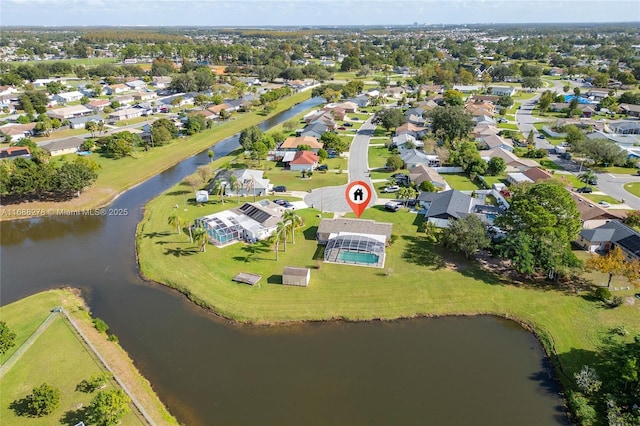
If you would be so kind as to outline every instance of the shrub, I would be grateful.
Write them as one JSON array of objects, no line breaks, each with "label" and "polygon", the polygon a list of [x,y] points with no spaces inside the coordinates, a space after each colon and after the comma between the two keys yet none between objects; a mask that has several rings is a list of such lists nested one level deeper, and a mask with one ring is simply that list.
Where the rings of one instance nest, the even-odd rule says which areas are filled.
[{"label": "shrub", "polygon": [[99,318],[94,318],[93,322],[95,329],[101,333],[102,333],[106,334],[109,329],[109,326],[103,320]]},{"label": "shrub", "polygon": [[610,304],[613,308],[621,306],[624,302],[624,299],[620,296],[614,296]]},{"label": "shrub", "polygon": [[608,288],[602,287],[600,287],[596,289],[595,293],[595,297],[604,302],[608,301],[611,297],[611,293]]}]

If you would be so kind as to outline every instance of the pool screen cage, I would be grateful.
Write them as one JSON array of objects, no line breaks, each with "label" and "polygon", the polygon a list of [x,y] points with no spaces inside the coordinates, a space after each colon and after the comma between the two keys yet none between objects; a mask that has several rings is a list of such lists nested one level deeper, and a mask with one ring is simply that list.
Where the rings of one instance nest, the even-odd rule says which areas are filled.
[{"label": "pool screen cage", "polygon": [[382,242],[368,236],[355,234],[353,235],[344,235],[338,236],[329,240],[325,249],[324,256],[324,260],[328,262],[340,262],[339,255],[342,252],[365,253],[369,253],[377,255],[380,259],[384,258],[385,250],[385,244]]},{"label": "pool screen cage", "polygon": [[242,229],[236,220],[232,218],[225,218],[225,221],[218,217],[207,217],[196,219],[196,226],[200,226],[204,228],[209,236],[211,242],[215,245],[222,245],[241,239],[242,235]]}]

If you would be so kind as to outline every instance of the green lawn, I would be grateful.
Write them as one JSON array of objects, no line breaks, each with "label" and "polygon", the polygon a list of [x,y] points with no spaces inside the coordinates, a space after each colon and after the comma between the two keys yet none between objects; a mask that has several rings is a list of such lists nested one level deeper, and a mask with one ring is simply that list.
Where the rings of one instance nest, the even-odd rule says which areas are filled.
[{"label": "green lawn", "polygon": [[518,124],[506,123],[498,123],[498,128],[502,129],[515,130],[517,131],[519,129],[517,125]]},{"label": "green lawn", "polygon": [[595,171],[600,173],[623,174],[629,174],[633,175],[637,174],[640,169],[637,168],[627,167],[609,166],[611,167],[592,167]]},{"label": "green lawn", "polygon": [[468,190],[472,190],[481,189],[476,183],[470,180],[468,176],[460,173],[452,173],[454,174],[447,173],[442,175],[451,188],[462,191]]},{"label": "green lawn", "polygon": [[41,136],[35,136],[30,139],[37,143],[41,142],[45,142],[49,140],[58,139],[75,136],[88,133],[84,128],[80,129],[68,129],[52,131],[49,137]]},{"label": "green lawn", "polygon": [[556,173],[554,176],[556,177],[566,185],[570,185],[575,189],[580,188],[585,186],[585,183],[581,181],[575,176],[571,174],[560,173]]},{"label": "green lawn", "polygon": [[[76,418],[78,407],[87,407],[96,393],[81,392],[75,388],[81,381],[106,370],[62,314],[58,314],[49,326],[8,370],[2,379],[2,391],[0,395],[0,418],[3,424],[22,425],[76,424],[84,418]],[[11,330],[16,333],[15,345],[0,358],[2,364],[28,339],[55,307],[62,306],[80,327],[89,327],[93,333],[98,334],[90,324],[90,318],[81,299],[66,290],[53,290],[33,295],[0,308],[0,320],[5,321]],[[109,342],[103,335],[98,335],[98,341],[91,340],[103,357],[120,371],[119,376],[135,394],[155,421],[165,424],[177,424],[153,392],[149,384],[134,368],[132,363],[117,343]],[[11,404],[28,396],[33,388],[47,382],[61,391],[60,407],[51,414],[40,419],[17,415]],[[145,424],[131,405],[131,411],[123,420],[123,424],[130,425]],[[118,387],[117,382],[111,380],[107,388]],[[132,370],[128,370],[128,363]]]},{"label": "green lawn", "polygon": [[147,121],[150,119],[147,117],[136,117],[136,118],[124,120],[117,121],[115,124],[116,127],[122,127]]},{"label": "green lawn", "polygon": [[628,183],[624,185],[624,189],[634,195],[638,197],[640,197],[640,182],[636,182],[632,183]]},{"label": "green lawn", "polygon": [[537,160],[543,168],[547,169],[548,170],[564,170],[564,168],[551,160],[547,157],[545,157],[545,158]]},{"label": "green lawn", "polygon": [[608,195],[590,194],[583,194],[581,195],[588,199],[597,203],[601,201],[608,202],[606,203],[612,204],[616,204],[620,203],[620,200],[614,198]]},{"label": "green lawn", "polygon": [[368,120],[371,116],[370,114],[362,113],[348,113],[346,116],[348,119],[353,120],[357,118],[360,121],[364,121]]},{"label": "green lawn", "polygon": [[[605,309],[582,292],[566,291],[551,285],[532,286],[514,283],[482,270],[475,263],[453,255],[430,243],[416,231],[420,218],[404,210],[395,213],[385,212],[381,206],[367,209],[361,218],[393,223],[393,233],[400,237],[388,248],[384,269],[328,264],[323,263],[315,238],[319,221],[317,209],[297,211],[305,220],[304,230],[295,235],[295,246],[288,244],[287,252],[281,251],[279,261],[275,261],[275,253],[268,247],[239,243],[220,249],[209,245],[206,253],[199,252],[184,234],[178,235],[166,222],[179,198],[175,193],[178,187],[151,201],[138,228],[137,243],[141,270],[146,277],[178,289],[195,302],[224,316],[245,322],[268,323],[287,321],[332,319],[365,320],[376,318],[388,319],[426,315],[475,314],[496,314],[517,319],[528,324],[537,332],[549,350],[552,346],[563,363],[565,384],[573,383],[572,374],[591,360],[587,351],[595,350],[604,332],[611,327],[624,325],[633,336],[640,331],[640,306],[625,305],[616,309]],[[308,288],[293,288],[279,285],[284,266],[311,267],[311,280]],[[239,272],[250,272],[262,275],[261,285],[255,287],[234,283],[231,279]],[[188,220],[228,207],[213,203],[201,208],[191,208],[181,213]],[[629,295],[631,291],[617,294]]]},{"label": "green lawn", "polygon": [[370,169],[375,169],[384,167],[388,158],[389,158],[391,154],[389,150],[386,146],[369,146],[368,151],[368,164]]},{"label": "green lawn", "polygon": [[[496,183],[501,183],[507,185],[506,174],[502,175],[494,176],[484,176],[484,178],[486,182],[489,186],[491,186]],[[445,177],[450,175],[444,175]]]},{"label": "green lawn", "polygon": [[[53,423],[74,424],[78,421],[62,420],[74,415],[79,405],[88,406],[95,393],[86,393],[76,390],[76,386],[84,379],[88,379],[94,374],[106,371],[76,334],[64,317],[59,315],[46,330],[12,367],[4,376],[0,396],[0,416],[5,424],[18,425],[48,425]],[[59,389],[61,394],[60,405],[52,414],[39,418],[16,414],[21,408],[12,409],[13,402],[25,398],[33,388],[46,382]],[[45,308],[44,301],[37,301],[34,307],[27,300],[26,304],[24,300],[8,306],[12,307],[7,313],[3,308],[3,318],[19,336],[22,342],[25,330],[31,328],[37,317],[48,314],[54,304]],[[123,420],[123,424],[146,424],[137,417],[133,409]],[[107,388],[117,387],[116,381],[112,381]],[[20,306],[20,315],[16,315],[15,305]]]}]

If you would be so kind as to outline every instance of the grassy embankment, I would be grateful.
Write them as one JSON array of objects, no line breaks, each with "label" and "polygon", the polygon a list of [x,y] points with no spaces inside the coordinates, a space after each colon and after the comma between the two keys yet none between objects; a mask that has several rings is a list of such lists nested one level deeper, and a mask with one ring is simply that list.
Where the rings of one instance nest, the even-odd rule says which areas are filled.
[{"label": "grassy embankment", "polygon": [[[57,315],[50,326],[36,339],[34,343],[5,374],[2,380],[2,391],[0,395],[0,418],[6,424],[19,425],[74,424],[85,419],[83,409],[87,407],[97,392],[81,392],[77,387],[82,380],[88,380],[92,375],[107,371],[61,313]],[[81,299],[68,290],[53,290],[37,294],[0,308],[0,317],[16,335],[15,345],[0,358],[3,363],[28,339],[55,307],[63,306],[119,377],[141,403],[146,411],[157,424],[177,424],[176,419],[172,417],[152,389],[148,381],[141,376],[124,350],[116,343],[107,340],[105,336],[96,331]],[[24,399],[33,388],[47,382],[61,391],[60,406],[51,414],[37,419],[17,414],[25,410],[19,403],[15,408],[13,402]],[[124,425],[148,424],[131,404],[131,411],[123,420]],[[117,382],[110,380],[106,389],[119,388]]]},{"label": "grassy embankment", "polygon": [[[624,325],[632,335],[640,333],[640,307],[636,304],[609,310],[590,297],[586,290],[575,291],[550,285],[515,283],[481,269],[476,263],[450,254],[417,233],[418,217],[403,209],[396,213],[385,212],[381,207],[369,208],[361,218],[394,223],[393,233],[400,237],[388,250],[384,269],[322,263],[322,251],[316,244],[315,235],[320,219],[317,210],[309,209],[297,212],[305,219],[305,227],[295,235],[295,245],[289,244],[285,253],[281,242],[278,262],[271,247],[239,243],[220,249],[210,245],[204,254],[182,234],[167,225],[167,220],[187,186],[177,186],[150,202],[138,230],[137,241],[141,270],[146,277],[174,288],[186,294],[192,301],[221,315],[241,322],[272,323],[291,321],[345,319],[349,320],[392,319],[403,317],[448,315],[493,314],[513,318],[531,327],[569,376],[592,358],[603,334],[611,327]],[[284,266],[311,267],[311,281],[308,288],[293,288],[280,285]],[[237,205],[235,201],[221,205],[213,201],[202,207],[190,206],[179,213],[187,220]],[[232,278],[239,272],[262,274],[261,286],[252,287],[232,282]],[[607,282],[603,276],[591,276],[598,283]],[[616,294],[629,297],[630,291]],[[615,281],[614,286],[627,285]]]},{"label": "grassy embankment", "polygon": [[[141,150],[136,153],[135,157],[128,157],[116,160],[97,155],[90,156],[101,166],[96,183],[79,197],[66,202],[30,202],[28,208],[33,210],[40,209],[75,209],[92,208],[104,206],[111,202],[118,194],[152,177],[160,172],[169,168],[183,160],[210,147],[219,141],[240,132],[247,127],[259,124],[270,116],[286,110],[310,97],[310,91],[305,91],[278,102],[278,109],[268,116],[261,115],[257,112],[236,115],[233,119],[225,123],[188,138],[179,138],[164,146],[155,148],[147,152]],[[17,206],[2,206],[0,210],[5,209],[13,210]],[[17,218],[10,215],[0,215],[4,219]]]}]

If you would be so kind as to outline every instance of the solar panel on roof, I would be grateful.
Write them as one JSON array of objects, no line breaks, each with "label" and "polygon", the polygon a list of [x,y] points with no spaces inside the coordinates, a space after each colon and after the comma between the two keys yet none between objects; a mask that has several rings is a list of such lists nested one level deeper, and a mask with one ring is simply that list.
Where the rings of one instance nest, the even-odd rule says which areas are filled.
[{"label": "solar panel on roof", "polygon": [[620,240],[615,244],[617,244],[634,254],[640,256],[640,238],[636,235],[631,235],[627,237]]}]

